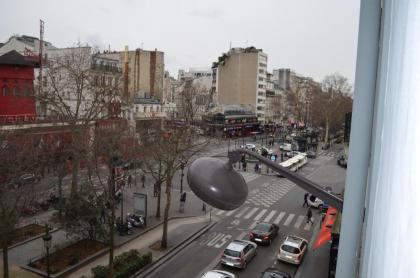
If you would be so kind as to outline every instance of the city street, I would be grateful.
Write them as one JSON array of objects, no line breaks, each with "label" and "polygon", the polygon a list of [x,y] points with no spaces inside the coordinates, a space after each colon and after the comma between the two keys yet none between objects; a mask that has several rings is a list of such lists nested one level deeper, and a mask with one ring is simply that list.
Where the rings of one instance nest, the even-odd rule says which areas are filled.
[{"label": "city street", "polygon": [[[248,183],[249,195],[245,205],[233,211],[212,210],[212,218],[219,223],[196,241],[153,273],[150,277],[196,277],[208,270],[215,269],[225,269],[240,277],[257,277],[265,268],[273,266],[294,275],[297,271],[298,267],[277,261],[276,257],[278,249],[285,235],[296,235],[306,238],[310,243],[314,226],[306,223],[306,213],[307,209],[302,207],[304,191],[286,179],[271,175],[259,175],[249,170],[246,172],[240,171]],[[222,252],[229,242],[236,239],[248,239],[248,232],[260,221],[275,223],[280,226],[279,235],[270,246],[258,246],[258,254],[248,265],[246,270],[238,270],[221,266],[219,262]],[[337,145],[329,150],[320,152],[316,159],[312,160],[298,173],[324,185],[331,186],[334,193],[340,193],[344,185],[345,171],[337,166],[336,159],[341,151]],[[313,277],[325,277],[329,261],[322,261],[316,269],[312,270]],[[314,209],[315,224],[319,223],[319,213]],[[308,252],[316,252],[309,249]]]}]

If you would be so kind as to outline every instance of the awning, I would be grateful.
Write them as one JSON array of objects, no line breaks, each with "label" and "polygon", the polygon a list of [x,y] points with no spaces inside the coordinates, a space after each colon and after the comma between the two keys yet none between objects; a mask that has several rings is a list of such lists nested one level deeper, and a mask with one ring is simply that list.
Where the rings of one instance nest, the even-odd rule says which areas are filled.
[{"label": "awning", "polygon": [[337,217],[337,210],[334,208],[330,206],[327,211],[326,215],[320,229],[320,231],[317,238],[315,242],[312,246],[313,251],[314,250],[322,246],[328,242],[331,241],[331,230],[334,224]]}]

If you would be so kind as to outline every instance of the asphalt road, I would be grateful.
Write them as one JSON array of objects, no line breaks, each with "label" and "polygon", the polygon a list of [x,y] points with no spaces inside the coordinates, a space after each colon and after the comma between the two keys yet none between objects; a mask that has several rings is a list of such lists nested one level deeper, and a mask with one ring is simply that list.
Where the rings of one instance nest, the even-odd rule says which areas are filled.
[{"label": "asphalt road", "polygon": [[[275,267],[294,275],[299,267],[277,261],[276,256],[279,247],[285,236],[291,234],[303,237],[310,241],[313,229],[312,225],[306,223],[306,213],[307,209],[302,207],[304,191],[286,179],[275,176],[259,175],[249,171],[242,174],[249,185],[249,196],[246,203],[235,211],[222,211],[215,209],[212,214],[214,219],[219,222],[213,228],[155,271],[150,277],[198,277],[207,270],[216,269],[222,269],[232,272],[238,277],[259,277],[261,272],[268,267]],[[259,246],[257,256],[250,262],[245,270],[238,270],[221,266],[219,262],[221,254],[228,243],[235,239],[248,239],[248,232],[259,220],[278,224],[280,228],[279,235],[270,246]],[[341,192],[344,185],[344,170],[335,165],[340,151],[337,145],[310,162],[298,173],[322,184],[331,186],[336,193]],[[317,273],[316,269],[311,277],[324,277],[321,270]],[[314,209],[314,216],[319,218],[319,213]]]}]

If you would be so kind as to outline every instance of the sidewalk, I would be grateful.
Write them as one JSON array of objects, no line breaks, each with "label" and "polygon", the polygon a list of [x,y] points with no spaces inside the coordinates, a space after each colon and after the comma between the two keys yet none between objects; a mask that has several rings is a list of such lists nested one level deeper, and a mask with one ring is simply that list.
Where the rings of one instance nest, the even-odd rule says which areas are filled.
[{"label": "sidewalk", "polygon": [[[124,245],[115,249],[114,254],[116,256],[131,249],[137,249],[142,253],[152,252],[153,257],[153,261],[156,261],[177,245],[181,243],[202,228],[209,224],[209,220],[207,216],[202,216],[198,217],[178,219],[170,221],[168,227],[168,249],[164,251],[157,251],[148,247],[160,241],[162,234],[163,225],[159,225],[157,228],[153,229]],[[92,268],[98,265],[107,265],[109,257],[107,253],[105,255],[92,262],[72,273],[69,277],[80,277],[84,275],[90,277]]]},{"label": "sidewalk", "polygon": [[306,253],[304,258],[294,277],[295,278],[304,278],[308,277],[321,278],[328,277],[329,258],[330,246],[330,242],[324,245],[315,250],[312,249],[312,245],[313,245],[319,233],[320,227],[320,223],[321,219],[319,216],[318,219],[314,224],[315,225],[313,230],[311,239],[309,243],[309,248]]}]

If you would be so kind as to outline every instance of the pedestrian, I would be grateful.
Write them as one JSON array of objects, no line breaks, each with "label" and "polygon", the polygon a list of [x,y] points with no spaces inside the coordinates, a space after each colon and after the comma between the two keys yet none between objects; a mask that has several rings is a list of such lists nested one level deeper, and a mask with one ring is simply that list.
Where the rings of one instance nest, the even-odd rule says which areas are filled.
[{"label": "pedestrian", "polygon": [[307,191],[304,196],[304,202],[302,206],[305,207],[305,206],[309,207],[308,200],[309,194]]},{"label": "pedestrian", "polygon": [[145,188],[145,182],[146,178],[144,174],[143,174],[141,178],[142,183],[142,187]]},{"label": "pedestrian", "polygon": [[180,205],[179,212],[183,213],[184,211],[186,199],[186,192],[183,192],[180,197]]},{"label": "pedestrian", "polygon": [[307,216],[307,220],[306,223],[309,224],[307,223],[311,222],[311,224],[313,224],[312,215],[312,211],[310,207],[309,206],[306,216]]},{"label": "pedestrian", "polygon": [[132,184],[132,178],[131,173],[128,177],[128,182],[127,180],[128,184],[128,187],[131,188]]},{"label": "pedestrian", "polygon": [[206,213],[206,205],[203,201],[202,210],[203,211]]},{"label": "pedestrian", "polygon": [[242,167],[243,165],[243,171],[246,172],[247,168],[246,170],[247,166],[247,162],[245,162],[247,161],[243,162]]},{"label": "pedestrian", "polygon": [[155,182],[154,185],[154,195],[152,196],[157,197],[158,197],[159,190],[158,189],[158,182]]},{"label": "pedestrian", "polygon": [[258,163],[256,163],[254,169],[255,173],[258,173],[258,168],[259,170]]}]

